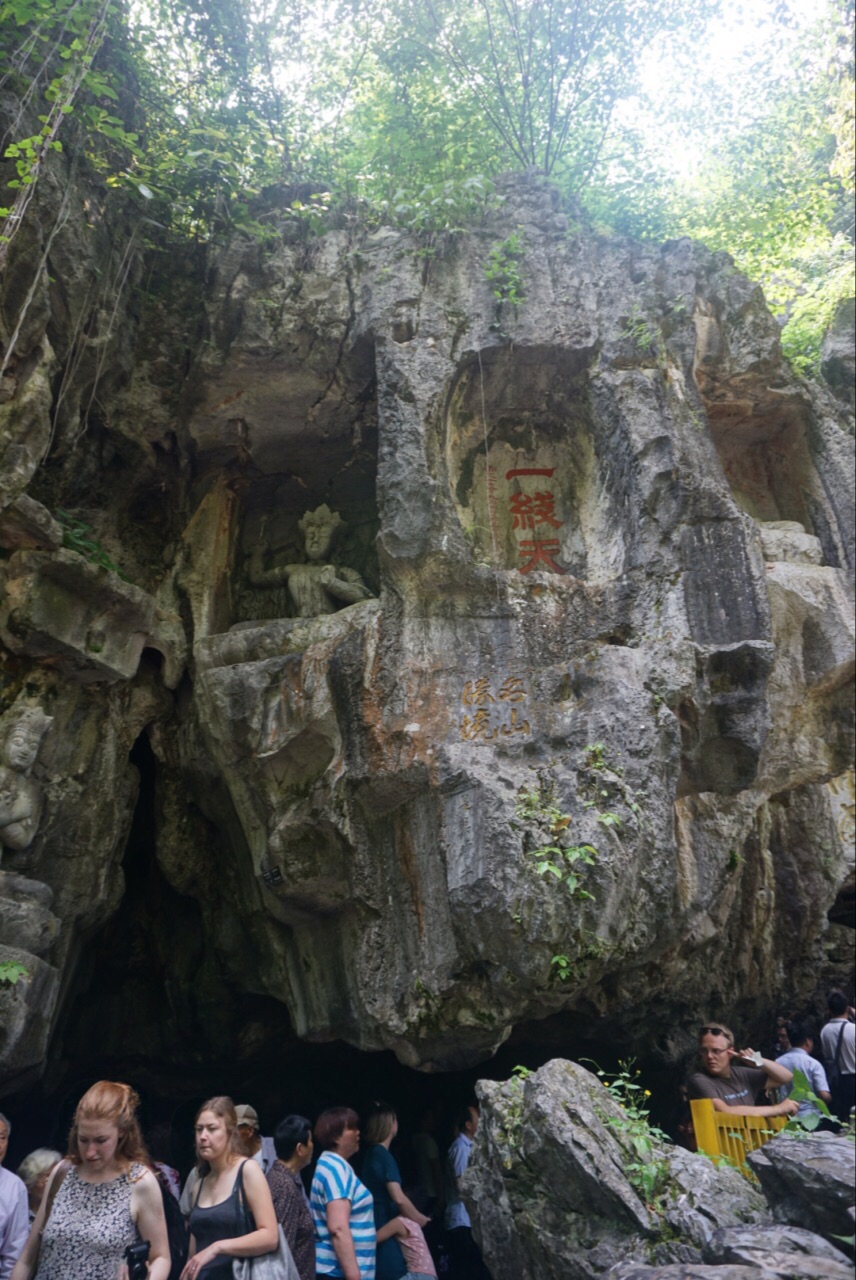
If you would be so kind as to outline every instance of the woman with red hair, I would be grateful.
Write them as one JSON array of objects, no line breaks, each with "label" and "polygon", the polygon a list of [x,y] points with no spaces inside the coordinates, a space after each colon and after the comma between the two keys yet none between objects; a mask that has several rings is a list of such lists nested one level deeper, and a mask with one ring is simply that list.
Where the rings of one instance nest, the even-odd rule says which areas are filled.
[{"label": "woman with red hair", "polygon": [[78,1103],[71,1128],[67,1158],[54,1169],[23,1252],[12,1273],[12,1280],[30,1280],[38,1264],[39,1274],[54,1280],[117,1280],[124,1272],[125,1249],[144,1240],[150,1242],[148,1280],[169,1280],[170,1262],[167,1233],[160,1188],[152,1172],[136,1116],[139,1096],[126,1084],[103,1081],[92,1086]]}]

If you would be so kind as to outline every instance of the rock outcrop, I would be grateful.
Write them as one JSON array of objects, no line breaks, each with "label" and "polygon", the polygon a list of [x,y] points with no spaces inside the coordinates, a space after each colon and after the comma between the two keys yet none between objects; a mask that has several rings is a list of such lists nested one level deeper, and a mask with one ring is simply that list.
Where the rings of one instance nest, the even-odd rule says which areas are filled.
[{"label": "rock outcrop", "polygon": [[809,1138],[800,1139],[780,1137],[750,1155],[749,1164],[757,1177],[776,1221],[822,1235],[853,1256],[853,1230],[856,1217],[856,1150],[852,1141],[838,1140],[828,1133],[818,1133]]},{"label": "rock outcrop", "polygon": [[[19,695],[39,699],[55,723],[35,770],[46,808],[32,847],[4,858],[4,868],[51,888],[52,941],[40,955],[13,941],[36,981],[44,965],[53,991],[38,1033],[0,1048],[0,1069],[12,1077],[43,1062],[46,1038],[83,973],[88,943],[123,899],[122,863],[139,787],[129,751],[144,734],[155,756],[152,858],[196,923],[181,955],[161,922],[140,925],[152,972],[193,969],[192,989],[165,1003],[162,1033],[179,1055],[193,1025],[195,1055],[222,1029],[200,1011],[238,1009],[245,992],[282,1001],[299,1036],[393,1050],[402,1062],[428,1070],[470,1065],[492,1052],[518,1023],[571,1012],[578,1028],[679,1061],[696,1018],[719,1009],[746,1023],[782,995],[808,1002],[820,984],[839,977],[840,925],[827,918],[852,879],[852,438],[833,398],[790,374],[762,296],[724,257],[685,240],[658,247],[597,238],[558,208],[549,187],[520,179],[484,225],[431,246],[391,229],[253,245],[239,238],[198,265],[190,253],[155,274],[145,309],[117,326],[103,298],[86,303],[73,282],[95,262],[106,279],[121,259],[125,214],[89,226],[100,201],[91,193],[42,253],[20,232],[15,263],[31,262],[33,304],[16,340],[9,397],[1,404],[4,709]],[[297,617],[285,570],[307,563],[298,522],[323,502],[343,518],[327,567],[335,580],[364,583],[364,597],[320,617]],[[516,228],[523,239],[524,303],[499,304],[483,274],[489,254]],[[150,1035],[115,1018],[116,1048],[145,1058]],[[26,288],[8,291],[2,329],[8,340]],[[57,192],[44,185],[41,225],[52,226]],[[564,883],[537,869],[546,860],[566,871]]]},{"label": "rock outcrop", "polygon": [[[626,1111],[597,1077],[571,1061],[553,1060],[536,1073],[500,1084],[481,1082],[478,1089],[482,1113],[462,1191],[493,1280],[687,1280],[810,1280],[845,1280],[853,1272],[834,1230],[848,1224],[843,1206],[853,1200],[853,1143],[830,1136],[815,1152],[800,1139],[780,1136],[750,1158],[761,1176],[769,1207],[744,1175],[696,1154],[663,1143]],[[766,1173],[773,1168],[787,1170],[789,1212]],[[793,1205],[802,1205],[800,1225],[778,1226],[769,1221],[773,1212],[780,1222],[796,1222]],[[801,1148],[809,1165],[824,1167],[800,1180]],[[807,1216],[821,1233],[802,1226]]]}]

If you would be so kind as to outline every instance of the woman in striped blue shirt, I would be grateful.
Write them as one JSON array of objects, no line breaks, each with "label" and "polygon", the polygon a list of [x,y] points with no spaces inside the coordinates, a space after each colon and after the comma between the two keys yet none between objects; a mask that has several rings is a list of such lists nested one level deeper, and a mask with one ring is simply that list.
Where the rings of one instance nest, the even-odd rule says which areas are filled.
[{"label": "woman in striped blue shirt", "polygon": [[340,1107],[324,1111],[315,1124],[315,1145],[323,1152],[316,1168],[311,1189],[310,1204],[316,1238],[316,1268],[318,1276],[328,1276],[343,1280],[375,1280],[376,1244],[393,1233],[394,1221],[377,1233],[374,1224],[373,1196],[357,1177],[348,1161],[358,1152],[360,1139],[359,1117],[352,1109]]}]

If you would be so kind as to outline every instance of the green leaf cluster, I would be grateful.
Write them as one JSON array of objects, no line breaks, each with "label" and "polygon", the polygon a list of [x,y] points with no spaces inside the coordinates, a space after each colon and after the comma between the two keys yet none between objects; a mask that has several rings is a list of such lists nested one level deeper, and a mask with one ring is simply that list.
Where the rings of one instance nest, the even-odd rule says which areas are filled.
[{"label": "green leaf cluster", "polygon": [[19,962],[9,961],[2,961],[0,964],[0,986],[13,986],[23,979],[29,976],[29,971],[26,966]]},{"label": "green leaf cluster", "polygon": [[129,581],[126,575],[110,556],[95,536],[90,525],[76,517],[69,511],[61,509],[56,512],[56,516],[63,530],[63,546],[81,555],[88,561],[117,574],[122,580]]}]

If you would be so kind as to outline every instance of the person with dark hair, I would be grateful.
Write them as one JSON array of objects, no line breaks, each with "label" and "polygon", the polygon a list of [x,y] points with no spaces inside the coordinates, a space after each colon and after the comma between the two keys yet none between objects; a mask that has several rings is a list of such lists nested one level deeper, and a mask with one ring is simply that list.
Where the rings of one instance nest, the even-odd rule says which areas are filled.
[{"label": "person with dark hair", "polygon": [[12,1273],[12,1280],[29,1280],[36,1270],[51,1280],[116,1280],[127,1247],[143,1241],[150,1242],[148,1280],[167,1280],[170,1270],[170,1256],[160,1187],[155,1179],[136,1116],[139,1098],[128,1085],[103,1080],[92,1086],[78,1103],[70,1132],[68,1155],[52,1173],[26,1245]]},{"label": "person with dark hair", "polygon": [[821,1045],[832,1098],[832,1110],[842,1124],[847,1124],[852,1110],[856,1104],[856,1025],[853,1021],[852,1010],[844,993],[839,990],[834,990],[828,994],[827,1003],[829,1019],[821,1032]]},{"label": "person with dark hair", "polygon": [[479,1113],[475,1106],[470,1105],[461,1109],[455,1119],[457,1134],[447,1153],[446,1170],[447,1181],[445,1219],[446,1237],[450,1259],[452,1280],[490,1280],[476,1243],[473,1238],[470,1218],[462,1199],[461,1186],[463,1175],[469,1164],[474,1138],[479,1124]]},{"label": "person with dark hair", "polygon": [[266,1174],[273,1201],[276,1217],[283,1230],[301,1280],[315,1280],[316,1274],[315,1236],[312,1218],[300,1174],[310,1163],[313,1152],[312,1126],[308,1119],[298,1115],[288,1115],[276,1126],[273,1136],[277,1159]]},{"label": "person with dark hair", "polygon": [[[777,1059],[778,1063],[792,1072],[801,1071],[813,1093],[828,1106],[832,1099],[823,1065],[812,1054],[814,1046],[813,1032],[810,1026],[801,1022],[794,1021],[787,1024],[788,1039],[792,1048]],[[800,1103],[797,1118],[813,1115],[821,1116],[820,1109],[814,1102],[807,1100]],[[783,1096],[788,1097],[793,1089],[793,1082],[781,1087]],[[821,1120],[817,1127],[838,1129],[838,1124],[832,1125],[826,1120]]]},{"label": "person with dark hair", "polygon": [[[379,1231],[400,1216],[413,1222],[421,1228],[427,1225],[430,1219],[418,1211],[403,1191],[398,1165],[390,1150],[390,1144],[399,1131],[396,1112],[388,1103],[376,1102],[370,1107],[365,1132],[367,1147],[360,1174],[373,1197],[375,1226]],[[398,1280],[418,1274],[410,1272],[398,1239],[390,1238],[379,1243],[377,1249],[376,1280]]]},{"label": "person with dark hair", "polygon": [[316,1239],[316,1270],[319,1277],[337,1277],[341,1280],[375,1280],[376,1245],[394,1233],[394,1224],[388,1224],[378,1233],[375,1228],[372,1196],[348,1163],[360,1148],[360,1117],[348,1107],[336,1107],[323,1112],[316,1122],[314,1133],[315,1143],[322,1151],[312,1183],[310,1204]]}]

